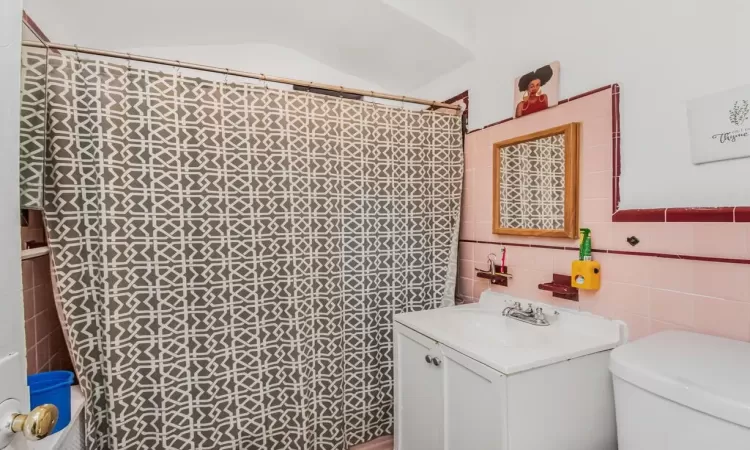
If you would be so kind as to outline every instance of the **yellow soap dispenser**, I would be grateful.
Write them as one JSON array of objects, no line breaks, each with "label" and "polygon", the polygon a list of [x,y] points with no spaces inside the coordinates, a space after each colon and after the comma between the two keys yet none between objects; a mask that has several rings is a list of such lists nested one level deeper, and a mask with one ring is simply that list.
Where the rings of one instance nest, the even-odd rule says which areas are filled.
[{"label": "yellow soap dispenser", "polygon": [[571,286],[581,289],[588,290],[599,290],[601,282],[601,267],[600,263],[592,260],[591,251],[591,234],[590,229],[581,228],[581,240],[579,250],[579,260],[573,261],[571,273]]}]

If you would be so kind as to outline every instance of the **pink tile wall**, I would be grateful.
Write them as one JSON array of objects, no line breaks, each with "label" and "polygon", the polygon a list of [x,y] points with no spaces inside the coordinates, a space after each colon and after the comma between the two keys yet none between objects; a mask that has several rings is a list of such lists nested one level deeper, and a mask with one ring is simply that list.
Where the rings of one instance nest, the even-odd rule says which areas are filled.
[{"label": "pink tile wall", "polygon": [[372,441],[352,447],[350,450],[392,450],[394,445],[393,436],[383,436]]},{"label": "pink tile wall", "polygon": [[[492,143],[571,122],[582,122],[580,213],[580,226],[592,228],[594,249],[696,256],[750,260],[750,223],[612,223],[612,97],[609,89],[536,114],[471,133],[466,138],[466,176],[462,218],[459,272],[457,295],[462,301],[475,301],[483,290],[490,288],[489,281],[475,277],[474,266],[486,268],[487,253],[500,251],[499,242],[567,247],[577,247],[577,240],[495,235],[491,232],[492,190]],[[578,303],[551,297],[550,293],[538,290],[537,284],[551,280],[553,272],[569,274],[571,261],[576,258],[576,251],[508,246],[507,262],[514,277],[507,288],[491,285],[491,289],[624,320],[630,325],[631,338],[635,339],[665,329],[688,329],[750,342],[750,264],[710,262],[608,253],[594,253],[602,265],[602,288],[596,292],[582,292]],[[628,236],[636,236],[641,242],[634,248],[626,242]]]},{"label": "pink tile wall", "polygon": [[[29,375],[52,370],[68,370],[73,371],[73,366],[70,358],[57,312],[52,289],[49,256],[46,255],[22,261],[23,299],[24,303],[27,367],[27,371]],[[32,241],[45,242],[41,212],[31,210],[29,214],[29,224],[21,228],[22,242]]]}]

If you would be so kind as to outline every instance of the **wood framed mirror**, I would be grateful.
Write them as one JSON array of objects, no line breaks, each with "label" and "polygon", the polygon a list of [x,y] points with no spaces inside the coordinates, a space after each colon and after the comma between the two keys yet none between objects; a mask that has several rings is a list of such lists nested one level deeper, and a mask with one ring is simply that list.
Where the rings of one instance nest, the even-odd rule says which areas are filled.
[{"label": "wood framed mirror", "polygon": [[574,238],[578,235],[579,147],[580,123],[571,123],[493,144],[493,234]]}]

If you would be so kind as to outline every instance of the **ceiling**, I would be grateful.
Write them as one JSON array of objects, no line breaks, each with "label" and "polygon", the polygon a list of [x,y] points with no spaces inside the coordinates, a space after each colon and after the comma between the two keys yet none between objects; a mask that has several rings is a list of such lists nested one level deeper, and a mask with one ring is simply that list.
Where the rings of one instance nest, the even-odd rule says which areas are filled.
[{"label": "ceiling", "polygon": [[[288,47],[339,71],[367,81],[396,93],[405,93],[424,85],[472,59],[472,54],[467,45],[465,0],[151,0],[24,0],[25,9],[52,41],[111,50],[156,47],[181,47],[197,45],[234,45],[244,43],[263,43]],[[258,66],[254,71],[263,72],[263,68]]]}]

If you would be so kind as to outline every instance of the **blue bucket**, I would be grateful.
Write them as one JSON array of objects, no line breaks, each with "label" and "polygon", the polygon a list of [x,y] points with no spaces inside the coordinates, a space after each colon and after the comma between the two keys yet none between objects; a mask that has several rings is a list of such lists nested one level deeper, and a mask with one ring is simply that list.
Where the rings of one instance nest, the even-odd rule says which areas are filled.
[{"label": "blue bucket", "polygon": [[43,404],[52,404],[56,406],[58,410],[58,420],[52,432],[53,434],[59,431],[68,425],[71,419],[71,398],[70,387],[73,383],[74,375],[71,371],[51,371],[28,376],[27,381],[30,393],[30,408],[32,409]]}]

